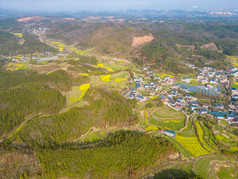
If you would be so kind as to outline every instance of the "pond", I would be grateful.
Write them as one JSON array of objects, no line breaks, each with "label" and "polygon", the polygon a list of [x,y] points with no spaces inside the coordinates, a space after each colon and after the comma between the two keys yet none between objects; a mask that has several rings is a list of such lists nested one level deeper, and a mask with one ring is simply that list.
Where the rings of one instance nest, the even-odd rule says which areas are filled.
[{"label": "pond", "polygon": [[44,58],[36,57],[32,57],[32,59],[37,59],[37,62],[46,61],[52,60],[53,59],[57,57],[58,56],[53,56],[51,57],[42,57]]}]

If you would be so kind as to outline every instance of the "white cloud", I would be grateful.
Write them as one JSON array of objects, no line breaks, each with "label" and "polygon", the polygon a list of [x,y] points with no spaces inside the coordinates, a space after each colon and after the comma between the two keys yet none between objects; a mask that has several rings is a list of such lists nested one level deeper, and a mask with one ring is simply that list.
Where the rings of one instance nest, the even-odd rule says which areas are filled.
[{"label": "white cloud", "polygon": [[193,5],[195,6],[191,6],[194,8],[198,8],[200,6]]}]

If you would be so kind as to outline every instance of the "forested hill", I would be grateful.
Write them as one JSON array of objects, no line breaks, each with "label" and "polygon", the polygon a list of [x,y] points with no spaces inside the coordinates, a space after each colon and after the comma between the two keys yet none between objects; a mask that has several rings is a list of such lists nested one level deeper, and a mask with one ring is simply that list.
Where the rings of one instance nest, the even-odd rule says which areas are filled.
[{"label": "forested hill", "polygon": [[[186,73],[192,72],[188,69],[184,68],[184,62],[190,62],[198,66],[203,66],[207,62],[211,63],[211,66],[215,68],[222,68],[226,67],[225,62],[226,55],[238,55],[238,39],[237,41],[238,33],[238,25],[236,24],[223,25],[214,23],[210,23],[205,24],[201,23],[165,23],[163,24],[159,23],[152,24],[148,28],[152,30],[155,40],[141,49],[141,56],[134,57],[134,62],[139,63],[137,64],[153,63],[157,64],[157,68],[168,70],[175,73],[188,72]],[[209,48],[212,44],[214,48]]]},{"label": "forested hill", "polygon": [[38,53],[45,53],[46,51],[57,52],[57,49],[55,49],[41,42],[38,37],[30,34],[23,34],[23,36],[21,37],[17,37],[10,33],[6,31],[0,31],[0,54],[4,56],[9,56],[20,55],[18,54],[24,55]]},{"label": "forested hill", "polygon": [[102,178],[136,178],[141,176],[145,172],[168,159],[168,157],[176,152],[176,148],[165,139],[151,136],[141,133],[125,131],[121,131],[109,135],[104,141],[90,145],[84,145],[58,146],[56,150],[46,149],[40,150],[37,154],[40,162],[43,167],[43,176],[52,178],[53,177],[62,177],[67,176],[85,178],[85,177]]}]

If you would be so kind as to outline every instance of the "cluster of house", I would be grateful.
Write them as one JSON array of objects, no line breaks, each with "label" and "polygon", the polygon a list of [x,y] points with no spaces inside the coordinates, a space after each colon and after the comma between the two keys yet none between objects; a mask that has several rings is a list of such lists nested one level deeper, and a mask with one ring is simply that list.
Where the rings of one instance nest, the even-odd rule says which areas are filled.
[{"label": "cluster of house", "polygon": [[27,61],[26,57],[22,56],[21,58],[13,58],[12,61],[14,62],[18,62],[16,63],[22,62],[26,63]]},{"label": "cluster of house", "polygon": [[170,94],[165,94],[166,97],[167,95],[168,100],[168,104],[172,107],[177,108],[175,109],[181,110],[185,108],[186,107],[188,107],[191,111],[200,115],[206,115],[206,116],[218,119],[225,119],[229,124],[233,124],[238,125],[238,104],[232,105],[234,104],[229,105],[225,105],[218,103],[212,105],[204,103],[203,104],[199,104],[196,98],[188,94],[183,95],[179,94],[177,90],[172,90]]},{"label": "cluster of house", "polygon": [[144,101],[148,99],[148,97],[145,97],[140,94],[137,90],[132,87],[131,86],[129,91],[128,89],[124,94],[124,97],[126,97],[126,99],[134,99],[134,98],[138,100],[139,101]]},{"label": "cluster of house", "polygon": [[152,70],[151,70],[146,67],[142,68],[143,72],[144,70],[148,76],[152,79],[160,81],[167,84],[172,85],[174,84],[174,79],[175,81],[174,77],[166,76],[162,77],[164,78],[160,78],[160,77],[155,75]]},{"label": "cluster of house", "polygon": [[[161,100],[165,102],[168,102],[169,106],[180,110],[185,109],[183,108],[188,107],[191,111],[200,115],[206,115],[214,118],[227,120],[231,124],[238,125],[238,104],[224,106],[218,103],[213,105],[207,104],[199,104],[196,98],[187,93],[191,91],[198,92],[204,89],[215,89],[211,84],[217,84],[216,90],[221,92],[221,87],[220,89],[219,83],[224,84],[228,82],[228,75],[235,74],[234,77],[237,73],[238,76],[238,71],[235,67],[229,70],[217,70],[210,67],[199,68],[187,63],[186,65],[192,68],[197,68],[201,71],[197,76],[201,83],[208,82],[212,83],[205,86],[190,86],[186,84],[181,85],[177,84],[173,84],[174,79],[167,76],[161,78],[155,75],[152,70],[148,69],[145,66],[142,70],[146,73],[146,78],[152,80],[146,83],[145,83],[142,76],[140,76],[137,78],[131,79],[135,84],[135,89],[130,86],[130,90],[126,91],[123,95],[128,99],[136,99],[139,101],[143,101],[149,99],[149,97],[145,97],[138,92],[142,90],[149,91],[151,96],[160,96]],[[164,83],[171,84],[170,87],[172,90],[169,94],[167,90],[162,91],[162,94],[155,93],[162,87],[155,82],[159,81]],[[232,100],[238,100],[238,91],[236,88],[232,88]],[[191,78],[187,77],[181,80],[187,83],[190,83]],[[179,94],[179,90],[183,91],[183,94]],[[172,83],[168,82],[172,80]]]},{"label": "cluster of house", "polygon": [[211,67],[205,67],[200,69],[201,71],[197,76],[197,81],[198,79],[201,83],[205,84],[204,83],[216,84],[229,82],[228,78],[229,72],[222,70],[224,69],[220,70],[213,70],[213,68]]}]

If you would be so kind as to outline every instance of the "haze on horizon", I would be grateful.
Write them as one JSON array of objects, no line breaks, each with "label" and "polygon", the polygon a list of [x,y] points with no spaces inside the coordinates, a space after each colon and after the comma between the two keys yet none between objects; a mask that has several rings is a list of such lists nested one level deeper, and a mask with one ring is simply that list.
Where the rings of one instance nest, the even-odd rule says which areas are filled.
[{"label": "haze on horizon", "polygon": [[159,10],[184,10],[191,11],[195,10],[216,11],[231,11],[238,10],[238,0],[86,0],[88,1],[82,0],[0,0],[0,8],[14,9],[18,10],[37,11],[64,11],[87,10],[112,10],[131,9],[135,9],[140,10],[144,9]]}]

